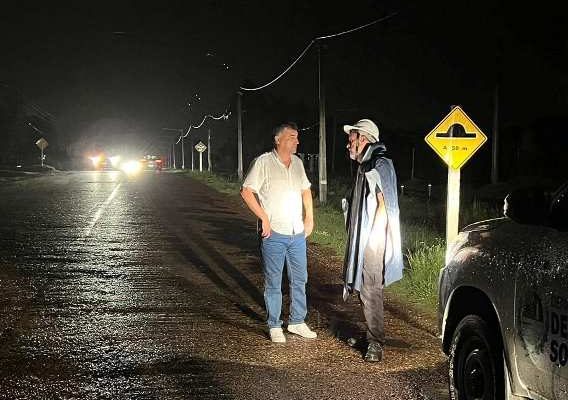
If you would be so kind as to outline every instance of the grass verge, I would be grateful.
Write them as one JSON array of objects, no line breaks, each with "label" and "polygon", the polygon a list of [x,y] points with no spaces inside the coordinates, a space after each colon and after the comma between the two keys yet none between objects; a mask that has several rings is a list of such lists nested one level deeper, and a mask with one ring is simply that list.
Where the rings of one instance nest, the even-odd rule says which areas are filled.
[{"label": "grass verge", "polygon": [[[431,203],[415,198],[406,196],[399,199],[401,218],[402,246],[405,259],[405,269],[403,279],[387,288],[389,293],[425,311],[432,312],[436,311],[439,272],[444,263],[445,249],[445,240],[443,230],[443,226],[445,222],[444,205]],[[319,205],[317,201],[314,202],[315,229],[309,240],[329,248],[338,256],[342,257],[345,246],[345,237],[344,218],[340,208],[340,199],[332,193],[347,193],[343,183],[342,187],[331,187],[327,205]],[[223,193],[238,196],[240,185],[239,181],[234,178],[208,173],[188,172],[191,177],[200,181]],[[470,207],[462,207],[463,220],[467,223],[496,216],[493,209],[484,208],[478,204],[474,204]]]}]

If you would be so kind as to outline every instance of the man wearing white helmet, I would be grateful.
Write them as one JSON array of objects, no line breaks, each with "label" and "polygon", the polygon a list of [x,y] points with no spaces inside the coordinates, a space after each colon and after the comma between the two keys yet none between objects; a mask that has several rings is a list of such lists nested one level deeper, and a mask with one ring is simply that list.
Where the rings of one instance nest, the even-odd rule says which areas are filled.
[{"label": "man wearing white helmet", "polygon": [[343,208],[346,220],[347,238],[344,266],[344,301],[352,292],[358,292],[367,325],[367,349],[364,360],[371,362],[382,361],[385,338],[384,324],[383,287],[402,278],[403,263],[401,247],[399,213],[396,176],[392,160],[386,156],[386,146],[379,142],[379,130],[373,121],[365,118],[352,125],[345,125],[344,130],[348,135],[348,151],[351,159],[356,161],[359,165],[349,200],[344,199]]}]

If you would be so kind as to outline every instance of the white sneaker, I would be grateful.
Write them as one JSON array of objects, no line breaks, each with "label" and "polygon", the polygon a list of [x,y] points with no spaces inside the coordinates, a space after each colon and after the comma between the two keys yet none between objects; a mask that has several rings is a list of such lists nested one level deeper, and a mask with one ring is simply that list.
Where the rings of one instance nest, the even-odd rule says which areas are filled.
[{"label": "white sneaker", "polygon": [[286,342],[286,338],[285,336],[282,328],[270,328],[269,331],[270,337],[272,342],[277,343],[284,343]]},{"label": "white sneaker", "polygon": [[298,324],[289,324],[287,328],[288,332],[296,334],[305,338],[312,339],[316,338],[317,336],[316,332],[312,331],[305,323],[302,323]]}]

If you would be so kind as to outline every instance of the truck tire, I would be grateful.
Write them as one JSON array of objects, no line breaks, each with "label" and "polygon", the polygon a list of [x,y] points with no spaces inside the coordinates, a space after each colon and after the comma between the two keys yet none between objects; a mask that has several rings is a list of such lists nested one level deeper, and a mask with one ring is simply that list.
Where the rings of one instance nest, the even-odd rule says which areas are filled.
[{"label": "truck tire", "polygon": [[476,315],[467,315],[458,324],[453,335],[450,349],[449,364],[449,374],[450,396],[452,400],[501,400],[505,398],[504,384],[503,351],[498,331],[490,327],[485,320]]}]

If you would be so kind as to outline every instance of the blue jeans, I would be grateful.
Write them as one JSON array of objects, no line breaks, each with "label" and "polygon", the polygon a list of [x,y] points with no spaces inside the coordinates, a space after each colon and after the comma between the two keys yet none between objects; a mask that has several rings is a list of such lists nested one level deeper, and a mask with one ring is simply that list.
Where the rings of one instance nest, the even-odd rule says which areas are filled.
[{"label": "blue jeans", "polygon": [[277,328],[282,326],[281,314],[282,302],[282,274],[286,261],[288,278],[290,287],[290,311],[289,324],[298,324],[304,322],[307,312],[306,295],[305,288],[307,280],[307,265],[306,242],[304,233],[293,235],[285,235],[272,231],[270,237],[262,239],[261,248],[265,280],[264,296],[268,317],[267,321],[269,328]]}]

